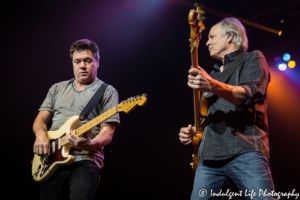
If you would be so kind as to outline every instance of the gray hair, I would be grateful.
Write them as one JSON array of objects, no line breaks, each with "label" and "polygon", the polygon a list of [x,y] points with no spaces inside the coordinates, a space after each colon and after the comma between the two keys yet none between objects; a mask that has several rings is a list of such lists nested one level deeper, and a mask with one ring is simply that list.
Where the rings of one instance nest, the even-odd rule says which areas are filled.
[{"label": "gray hair", "polygon": [[221,21],[216,23],[221,25],[221,30],[224,35],[228,35],[229,38],[232,35],[230,34],[231,32],[234,34],[232,42],[239,48],[245,50],[243,51],[247,51],[248,47],[248,40],[245,28],[239,20],[235,18],[229,17],[231,18],[225,18]]}]

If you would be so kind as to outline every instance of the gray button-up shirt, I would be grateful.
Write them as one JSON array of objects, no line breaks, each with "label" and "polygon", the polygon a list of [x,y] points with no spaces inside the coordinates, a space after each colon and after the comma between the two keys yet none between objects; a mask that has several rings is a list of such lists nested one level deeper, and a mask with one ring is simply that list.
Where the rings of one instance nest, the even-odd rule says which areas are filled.
[{"label": "gray button-up shirt", "polygon": [[[240,86],[245,89],[247,96],[243,101],[241,105],[235,105],[215,95],[210,99],[209,104],[207,124],[204,130],[204,134],[199,149],[199,158],[205,160],[222,160],[236,156],[251,151],[258,151],[264,153],[268,159],[269,157],[268,124],[267,115],[267,89],[270,78],[270,74],[266,60],[262,52],[256,50],[247,55],[226,83],[230,85]],[[243,51],[241,49],[224,56],[224,69]],[[213,71],[209,74],[215,79],[220,73],[219,65],[216,64]]]}]

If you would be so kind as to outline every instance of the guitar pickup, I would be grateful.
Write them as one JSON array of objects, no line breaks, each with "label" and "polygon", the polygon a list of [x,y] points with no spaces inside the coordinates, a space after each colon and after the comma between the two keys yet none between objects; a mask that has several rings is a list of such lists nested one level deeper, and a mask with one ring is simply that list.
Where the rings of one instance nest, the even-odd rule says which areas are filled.
[{"label": "guitar pickup", "polygon": [[55,151],[55,141],[53,141],[52,144],[52,153],[56,152]]},{"label": "guitar pickup", "polygon": [[60,151],[61,145],[61,138],[59,138],[58,141],[58,148]]}]

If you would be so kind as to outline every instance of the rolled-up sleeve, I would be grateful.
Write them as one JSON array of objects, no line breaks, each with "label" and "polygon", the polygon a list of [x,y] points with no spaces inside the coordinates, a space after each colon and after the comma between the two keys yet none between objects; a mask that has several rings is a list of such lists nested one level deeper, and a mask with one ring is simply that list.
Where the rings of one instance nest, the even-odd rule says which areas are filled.
[{"label": "rolled-up sleeve", "polygon": [[242,102],[242,105],[248,106],[254,104],[252,103],[256,103],[258,104],[263,103],[266,93],[269,81],[270,81],[270,74],[267,63],[265,57],[262,52],[261,52],[257,50],[251,53],[245,62],[239,76],[239,83],[238,85],[244,88],[246,92],[247,96]]}]

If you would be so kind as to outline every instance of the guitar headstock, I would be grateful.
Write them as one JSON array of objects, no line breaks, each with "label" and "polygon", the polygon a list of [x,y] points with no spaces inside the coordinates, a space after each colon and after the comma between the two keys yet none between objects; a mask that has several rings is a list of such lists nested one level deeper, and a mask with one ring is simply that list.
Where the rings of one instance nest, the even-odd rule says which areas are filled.
[{"label": "guitar headstock", "polygon": [[136,106],[144,106],[146,104],[147,100],[146,96],[148,95],[146,94],[144,94],[140,96],[139,95],[134,97],[128,98],[128,99],[121,102],[118,106],[118,112],[123,111],[127,113],[131,112]]},{"label": "guitar headstock", "polygon": [[205,7],[200,3],[196,3],[194,4],[197,10],[190,10],[189,16],[188,18],[190,26],[190,46],[191,48],[196,47],[198,47],[201,36],[202,31],[205,29],[203,22],[205,18],[204,16],[205,12],[202,9]]}]

